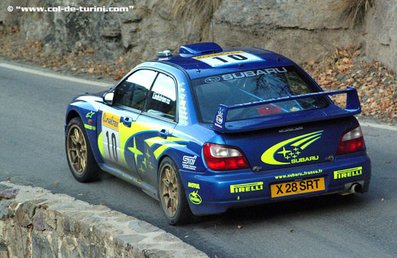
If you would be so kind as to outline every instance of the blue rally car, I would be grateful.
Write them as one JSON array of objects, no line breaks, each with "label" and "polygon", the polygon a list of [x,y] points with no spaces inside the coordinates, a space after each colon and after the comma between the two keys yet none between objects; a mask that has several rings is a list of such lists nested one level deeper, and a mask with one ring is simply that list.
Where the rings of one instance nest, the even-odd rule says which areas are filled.
[{"label": "blue rally car", "polygon": [[[251,48],[225,50],[215,43],[197,43],[179,47],[179,54],[173,56],[170,51],[159,52],[158,59],[142,63],[130,71],[116,86],[105,92],[77,97],[68,105],[65,124],[65,144],[68,163],[73,176],[81,183],[97,179],[100,171],[105,171],[137,186],[154,198],[158,199],[169,224],[185,223],[191,216],[221,213],[232,207],[242,206],[336,193],[343,194],[368,191],[371,173],[370,159],[367,155],[362,131],[354,115],[360,112],[360,104],[356,89],[350,87],[339,91],[324,92],[308,74],[295,63],[283,56],[266,50]],[[346,107],[336,106],[329,95],[346,95]]]}]

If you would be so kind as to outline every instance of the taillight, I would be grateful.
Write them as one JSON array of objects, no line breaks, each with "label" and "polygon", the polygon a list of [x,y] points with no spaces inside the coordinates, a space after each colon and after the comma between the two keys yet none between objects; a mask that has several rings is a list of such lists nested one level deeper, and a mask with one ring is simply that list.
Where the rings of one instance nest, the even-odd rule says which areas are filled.
[{"label": "taillight", "polygon": [[207,165],[210,169],[219,171],[230,170],[243,169],[249,167],[248,163],[241,151],[234,147],[227,146],[209,143],[205,143],[203,148],[204,158]]},{"label": "taillight", "polygon": [[359,126],[344,134],[340,141],[338,146],[337,153],[338,155],[343,154],[352,153],[364,149],[365,145],[365,144],[362,131],[360,126]]}]

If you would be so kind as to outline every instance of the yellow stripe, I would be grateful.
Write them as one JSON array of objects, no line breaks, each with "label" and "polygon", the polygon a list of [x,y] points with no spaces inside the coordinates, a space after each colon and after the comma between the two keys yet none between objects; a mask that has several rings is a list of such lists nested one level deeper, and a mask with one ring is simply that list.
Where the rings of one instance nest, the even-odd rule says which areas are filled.
[{"label": "yellow stripe", "polygon": [[154,155],[157,160],[159,156],[168,148],[170,148],[166,145],[163,145],[161,146],[154,151]]},{"label": "yellow stripe", "polygon": [[321,138],[321,136],[318,136],[318,137],[308,142],[304,145],[300,147],[302,150],[303,150],[311,144]]},{"label": "yellow stripe", "polygon": [[157,160],[159,156],[166,150],[171,147],[180,146],[180,144],[175,144],[169,143],[171,144],[166,144],[161,146],[154,151],[154,155]]},{"label": "yellow stripe", "polygon": [[157,136],[155,137],[154,137],[144,140],[148,145],[150,147],[154,144],[166,144],[172,142],[176,142],[180,141],[185,142],[187,141],[183,139],[178,137],[168,137],[165,139],[158,136]]},{"label": "yellow stripe", "polygon": [[104,151],[103,140],[103,136],[102,132],[101,132],[98,137],[98,143],[97,141],[99,151],[102,157],[104,157]]},{"label": "yellow stripe", "polygon": [[290,145],[296,147],[301,145],[305,143],[305,142],[310,140],[316,137],[321,136],[321,133],[320,133],[306,137],[303,139],[296,142]]}]

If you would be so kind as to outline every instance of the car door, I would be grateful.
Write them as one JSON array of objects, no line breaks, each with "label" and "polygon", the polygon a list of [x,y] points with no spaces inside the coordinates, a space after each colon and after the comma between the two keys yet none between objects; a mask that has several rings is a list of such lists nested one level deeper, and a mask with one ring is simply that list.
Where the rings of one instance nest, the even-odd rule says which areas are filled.
[{"label": "car door", "polygon": [[138,172],[142,180],[154,186],[157,186],[157,166],[162,154],[170,148],[177,144],[180,144],[183,140],[173,136],[173,132],[177,121],[176,117],[177,111],[177,93],[176,80],[172,77],[163,73],[159,73],[147,97],[147,102],[144,110],[138,118],[137,122],[147,128],[151,128],[145,133],[141,134],[140,140],[141,154],[137,159]]},{"label": "car door", "polygon": [[121,170],[126,173],[138,178],[137,167],[138,169],[136,156],[137,152],[135,135],[142,129],[136,121],[138,117],[144,108],[149,91],[158,73],[151,70],[142,69],[134,72],[116,86],[112,105],[106,105],[101,108],[101,117],[100,124],[102,131],[98,141],[98,145],[102,144],[102,155],[107,165]]}]

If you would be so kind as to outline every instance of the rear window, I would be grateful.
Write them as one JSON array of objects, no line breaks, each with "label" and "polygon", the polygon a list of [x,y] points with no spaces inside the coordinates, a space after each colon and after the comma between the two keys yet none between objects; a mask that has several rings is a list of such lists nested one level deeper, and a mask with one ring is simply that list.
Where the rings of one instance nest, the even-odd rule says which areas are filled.
[{"label": "rear window", "polygon": [[[230,105],[241,104],[303,94],[311,93],[317,90],[297,72],[294,67],[276,67],[274,68],[266,68],[225,74],[197,79],[193,81],[193,88],[198,101],[199,111],[203,122],[208,123],[212,122],[220,104]],[[254,118],[273,114],[294,112],[325,107],[328,103],[324,97],[310,97],[302,99],[280,102],[272,104],[268,104],[231,110],[228,114],[228,121],[233,121]]]}]

